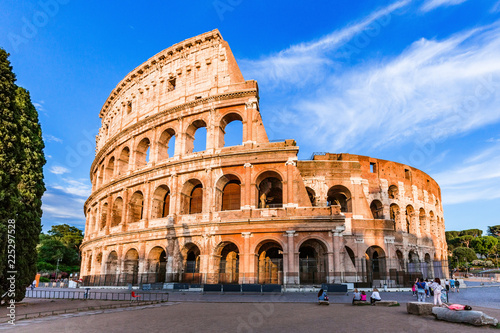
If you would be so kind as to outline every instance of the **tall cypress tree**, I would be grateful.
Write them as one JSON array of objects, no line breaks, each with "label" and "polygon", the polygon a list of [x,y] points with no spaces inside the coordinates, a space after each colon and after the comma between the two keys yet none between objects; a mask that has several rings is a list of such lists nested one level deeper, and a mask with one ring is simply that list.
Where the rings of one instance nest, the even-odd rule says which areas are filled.
[{"label": "tall cypress tree", "polygon": [[15,77],[8,59],[9,54],[4,50],[0,48],[0,296],[4,295],[7,289],[7,283],[6,276],[8,256],[7,255],[7,227],[9,219],[15,219],[18,208],[18,195],[17,185],[19,181],[19,166],[20,138],[15,109]]},{"label": "tall cypress tree", "polygon": [[[15,298],[17,302],[24,298],[25,290],[36,274],[36,247],[41,229],[41,198],[45,189],[43,178],[43,167],[45,160],[43,150],[44,146],[37,112],[30,100],[29,94],[26,90],[15,85],[15,77],[8,59],[9,54],[4,50],[0,48],[0,296],[5,294],[9,290],[8,271],[16,270],[15,279]],[[9,264],[9,258],[6,252],[8,248],[8,225],[13,219],[15,227],[15,258],[14,270]]]}]

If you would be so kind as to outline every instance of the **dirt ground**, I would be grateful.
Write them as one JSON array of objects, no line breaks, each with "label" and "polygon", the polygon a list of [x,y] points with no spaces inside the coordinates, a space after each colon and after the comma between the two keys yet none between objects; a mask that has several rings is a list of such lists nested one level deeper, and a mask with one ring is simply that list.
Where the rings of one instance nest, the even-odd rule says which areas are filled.
[{"label": "dirt ground", "polygon": [[[328,306],[320,306],[315,303],[211,303],[189,302],[171,302],[144,308],[105,310],[101,313],[95,314],[81,313],[77,315],[56,316],[30,320],[18,321],[16,327],[9,327],[5,324],[0,324],[0,330],[12,328],[17,332],[104,332],[269,332],[427,332],[445,332],[449,331],[470,332],[497,330],[493,328],[477,327],[438,321],[431,316],[421,317],[407,314],[405,303],[398,307],[386,307],[374,306],[354,307],[348,304],[332,304]],[[500,318],[500,310],[496,309],[475,308],[497,318]]]}]

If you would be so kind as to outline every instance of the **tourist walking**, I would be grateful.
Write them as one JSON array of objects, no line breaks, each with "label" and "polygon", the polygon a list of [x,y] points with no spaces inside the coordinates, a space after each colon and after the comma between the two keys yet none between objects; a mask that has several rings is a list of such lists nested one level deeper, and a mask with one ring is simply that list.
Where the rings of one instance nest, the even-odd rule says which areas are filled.
[{"label": "tourist walking", "polygon": [[453,277],[450,279],[450,287],[451,291],[455,292],[455,281]]},{"label": "tourist walking", "polygon": [[445,283],[446,292],[449,292],[450,288],[450,283],[448,279],[447,280],[446,278]]},{"label": "tourist walking", "polygon": [[418,298],[417,301],[420,302],[425,302],[425,292],[426,284],[423,279],[424,278],[420,278],[418,282],[416,284]]},{"label": "tourist walking", "polygon": [[458,279],[455,281],[455,287],[458,294],[459,291],[460,283]]},{"label": "tourist walking", "polygon": [[439,278],[435,278],[433,284],[432,282],[430,286],[433,290],[434,296],[434,305],[442,305],[441,296],[441,291],[443,288],[441,284],[441,282]]}]

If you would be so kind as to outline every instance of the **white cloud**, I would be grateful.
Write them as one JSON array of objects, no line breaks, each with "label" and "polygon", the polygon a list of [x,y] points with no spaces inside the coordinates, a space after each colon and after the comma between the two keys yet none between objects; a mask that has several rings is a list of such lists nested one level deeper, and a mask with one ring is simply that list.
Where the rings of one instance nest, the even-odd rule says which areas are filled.
[{"label": "white cloud", "polygon": [[62,143],[63,141],[63,140],[52,135],[48,134],[47,135],[43,135],[44,141],[47,142],[53,142]]},{"label": "white cloud", "polygon": [[296,115],[296,119],[301,119],[300,124],[294,123],[292,117],[282,117],[280,121],[297,126],[301,137],[329,151],[345,150],[354,147],[378,147],[403,143],[410,141],[429,139],[437,141],[450,136],[467,132],[500,121],[500,28],[498,24],[460,33],[441,41],[422,39],[415,42],[405,51],[397,57],[376,62],[367,63],[338,73],[331,73],[314,94],[298,97],[286,110]]},{"label": "white cloud", "polygon": [[493,6],[490,11],[492,13],[496,13],[500,12],[500,1],[496,2]]},{"label": "white cloud", "polygon": [[426,0],[425,2],[420,9],[421,11],[426,12],[430,11],[442,6],[448,6],[457,5],[463,3],[468,0]]},{"label": "white cloud", "polygon": [[69,173],[70,172],[69,169],[66,168],[61,166],[52,166],[49,171],[54,174],[60,175],[61,174]]},{"label": "white cloud", "polygon": [[442,190],[443,202],[450,204],[466,203],[478,200],[482,201],[496,199],[500,198],[500,142],[496,142],[494,146],[487,148],[466,160],[459,166],[438,174],[434,175],[434,177],[440,185]]},{"label": "white cloud", "polygon": [[370,30],[372,36],[378,34],[380,29],[389,23],[394,12],[401,9],[411,3],[411,0],[401,0],[372,13],[363,19],[356,23],[331,33],[316,41],[294,45],[273,55],[257,60],[239,60],[239,63],[246,77],[255,79],[261,83],[268,83],[276,85],[283,83],[289,84],[292,83],[300,85],[312,80],[321,80],[324,65],[333,65],[332,60],[327,57],[327,53],[338,49],[358,35],[363,31]]},{"label": "white cloud", "polygon": [[83,180],[77,180],[69,178],[63,178],[64,184],[62,185],[57,184],[52,186],[52,188],[56,189],[68,194],[83,198],[87,198],[91,192],[91,187],[88,183]]}]

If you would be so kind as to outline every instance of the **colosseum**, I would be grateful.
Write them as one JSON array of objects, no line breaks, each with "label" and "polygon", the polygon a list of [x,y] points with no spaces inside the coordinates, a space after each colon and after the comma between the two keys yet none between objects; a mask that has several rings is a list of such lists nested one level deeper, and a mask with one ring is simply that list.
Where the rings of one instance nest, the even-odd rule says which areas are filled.
[{"label": "colosseum", "polygon": [[[176,44],[157,54],[128,74],[110,94],[99,114],[103,122],[96,139],[96,155],[91,168],[92,193],[85,203],[86,227],[82,250],[81,274],[86,285],[118,285],[151,283],[220,284],[279,284],[285,286],[350,283],[360,286],[405,286],[418,276],[430,278],[448,276],[446,245],[440,187],[430,176],[410,166],[360,155],[328,153],[314,154],[310,160],[297,160],[299,148],[293,139],[270,143],[261,117],[257,81],[245,80],[227,42],[214,30]],[[226,126],[234,121],[240,130],[238,145],[225,145]],[[195,149],[195,139],[205,130],[207,140],[197,141],[203,148]]]}]

